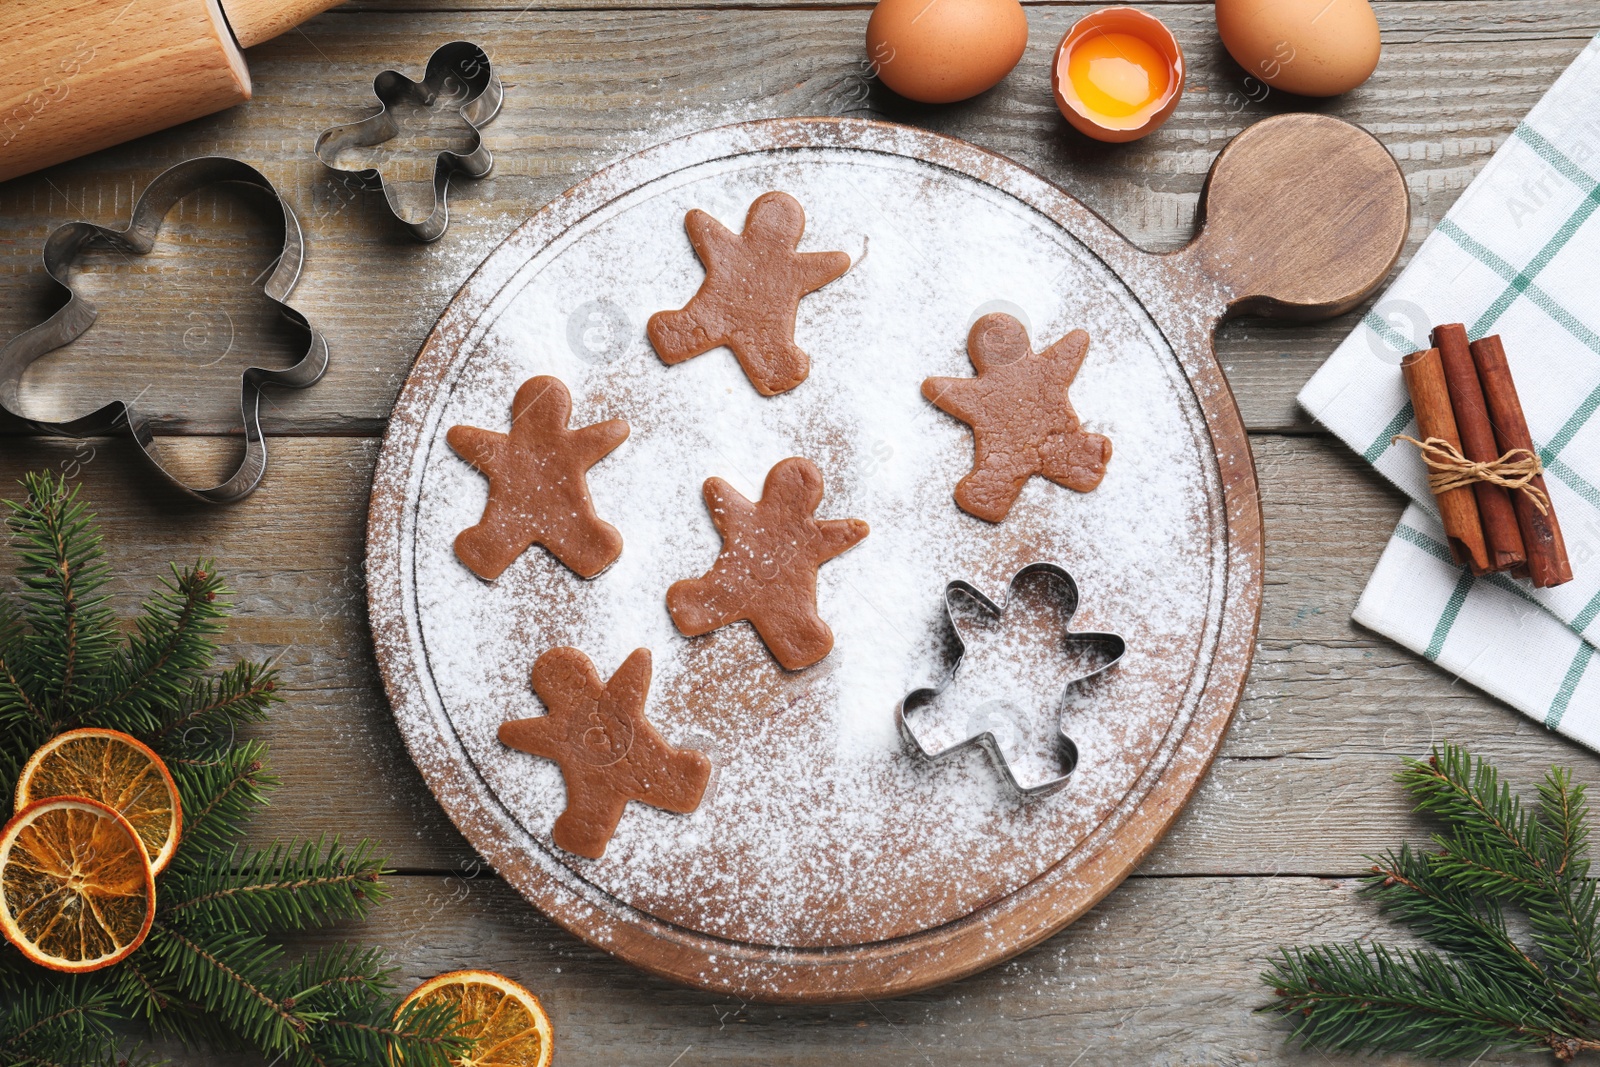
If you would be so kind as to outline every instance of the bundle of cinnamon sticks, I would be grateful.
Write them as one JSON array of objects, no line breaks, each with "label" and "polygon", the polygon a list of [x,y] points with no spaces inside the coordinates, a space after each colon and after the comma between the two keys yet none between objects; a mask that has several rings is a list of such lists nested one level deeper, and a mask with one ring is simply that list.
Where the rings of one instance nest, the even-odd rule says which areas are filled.
[{"label": "bundle of cinnamon sticks", "polygon": [[1572,580],[1571,565],[1499,335],[1471,342],[1463,324],[1437,326],[1430,339],[1435,347],[1410,355],[1401,363],[1422,440],[1406,438],[1419,447],[1430,470],[1430,481],[1455,561],[1479,575],[1502,571],[1530,579],[1536,587],[1556,586]]}]

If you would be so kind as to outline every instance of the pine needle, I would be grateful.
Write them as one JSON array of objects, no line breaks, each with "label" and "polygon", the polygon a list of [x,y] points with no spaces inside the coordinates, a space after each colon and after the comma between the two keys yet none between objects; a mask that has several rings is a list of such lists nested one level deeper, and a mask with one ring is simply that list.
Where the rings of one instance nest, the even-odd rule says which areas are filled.
[{"label": "pine needle", "polygon": [[338,920],[363,918],[389,894],[381,881],[383,861],[374,856],[371,842],[362,841],[353,849],[346,848],[336,837],[331,843],[323,840],[274,844],[266,850],[237,849],[223,862],[175,870],[164,886],[163,914],[190,923],[202,922],[231,923],[255,929],[303,929],[322,926]]},{"label": "pine needle", "polygon": [[[1363,890],[1432,949],[1398,949],[1379,944],[1326,945],[1282,951],[1261,979],[1275,990],[1275,1000],[1261,1009],[1293,1019],[1293,1036],[1308,1046],[1333,1051],[1404,1051],[1439,1057],[1479,1055],[1490,1050],[1546,1049],[1565,1062],[1585,1050],[1600,1049],[1600,901],[1589,875],[1587,808],[1583,790],[1563,768],[1552,768],[1539,788],[1537,805],[1527,805],[1486,761],[1447,743],[1424,761],[1407,760],[1397,777],[1421,811],[1439,820],[1431,852],[1401,851],[1374,858]],[[1519,944],[1506,920],[1508,908],[1525,917],[1529,944]]]},{"label": "pine needle", "polygon": [[43,472],[24,478],[22,500],[7,502],[6,521],[18,561],[19,595],[0,592],[0,800],[10,803],[21,767],[39,744],[63,730],[89,725],[119,729],[147,742],[165,759],[178,785],[185,827],[174,863],[157,880],[158,917],[146,942],[125,961],[102,971],[69,978],[41,968],[0,942],[0,1066],[81,1067],[144,1062],[138,1050],[124,1047],[138,1027],[218,1050],[249,1049],[284,1064],[441,1066],[472,1048],[449,1011],[399,1011],[392,969],[378,951],[342,944],[298,959],[287,958],[279,934],[364,918],[389,895],[382,881],[386,865],[373,843],[318,839],[247,849],[240,839],[277,784],[264,742],[239,738],[239,728],[262,720],[280,698],[272,666],[244,660],[218,671],[215,662],[228,614],[227,590],[212,561],[170,570],[126,631],[119,627],[103,591],[109,579],[97,522],[65,479]]}]

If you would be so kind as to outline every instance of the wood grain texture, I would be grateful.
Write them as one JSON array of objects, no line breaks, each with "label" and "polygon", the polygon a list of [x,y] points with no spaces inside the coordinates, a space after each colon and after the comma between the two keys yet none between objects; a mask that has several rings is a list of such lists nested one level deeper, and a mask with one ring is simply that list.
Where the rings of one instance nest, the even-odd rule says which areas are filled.
[{"label": "wood grain texture", "polygon": [[317,14],[337,4],[340,0],[223,0],[223,8],[227,15],[228,23],[240,47],[249,48],[281,35]]},{"label": "wood grain texture", "polygon": [[[1215,756],[1240,695],[1254,645],[1262,582],[1261,510],[1245,428],[1213,354],[1212,335],[1222,317],[1241,307],[1306,318],[1348,307],[1382,280],[1404,241],[1407,202],[1396,163],[1368,133],[1326,116],[1293,114],[1266,119],[1230,142],[1207,178],[1205,226],[1197,240],[1169,257],[1141,253],[1070,198],[967,143],[876,124],[822,119],[757,122],[676,140],[575,187],[523,225],[456,296],[428,338],[394,411],[379,463],[369,520],[369,607],[380,669],[408,746],[453,820],[502,875],[559,924],[648,970],[699,986],[766,1000],[820,1002],[901,995],[987,967],[1064,927],[1129,874],[1162,836]],[[931,163],[1005,191],[1093,251],[1134,293],[1193,389],[1218,474],[1207,490],[1208,543],[1225,546],[1215,557],[1193,562],[1211,572],[1216,606],[1202,633],[1204,685],[1182,677],[1146,752],[1122,751],[1137,772],[1108,796],[1117,809],[1089,836],[1050,856],[1050,869],[965,911],[907,928],[874,926],[823,943],[767,937],[705,924],[692,908],[663,915],[553,862],[530,841],[515,808],[490,786],[452,730],[439,730],[434,692],[444,685],[413,635],[426,627],[406,545],[421,534],[416,468],[430,447],[439,403],[464,360],[474,358],[477,333],[507,294],[503,287],[546,249],[571,247],[586,218],[623,192],[687,172],[697,163],[803,147],[840,148],[877,154],[879,166]],[[907,902],[933,898],[908,872],[897,891]],[[702,886],[661,893],[703,899]],[[1335,169],[1319,164],[1318,147],[1340,161]]]},{"label": "wood grain texture", "polygon": [[[8,297],[0,303],[0,331],[9,335],[39,319],[48,308],[37,253],[51,227],[74,218],[124,223],[134,194],[167,164],[186,155],[225,150],[261,167],[295,206],[307,233],[308,260],[295,303],[329,332],[333,366],[315,390],[276,398],[264,417],[270,430],[376,433],[427,330],[466,275],[524,216],[610,159],[678,132],[745,118],[793,114],[875,115],[947,132],[1008,156],[1056,181],[1143,247],[1168,250],[1187,240],[1203,179],[1216,151],[1246,124],[1299,104],[1247,98],[1242,73],[1216,42],[1205,5],[1177,5],[1170,18],[1191,62],[1190,87],[1171,121],[1148,140],[1121,147],[1096,146],[1065,127],[1049,95],[1049,50],[1077,9],[1036,8],[1029,53],[1002,86],[968,103],[938,109],[903,103],[869,83],[861,66],[866,11],[529,12],[523,16],[352,14],[343,6],[250,53],[257,100],[242,108],[0,186],[0,214],[8,223],[0,263]],[[1395,154],[1407,176],[1413,210],[1411,251],[1580,47],[1579,35],[1600,25],[1600,9],[1552,3],[1399,4],[1405,34],[1384,23],[1390,42],[1385,61],[1367,86],[1318,108],[1367,127]],[[437,42],[459,36],[486,44],[507,87],[507,106],[484,134],[498,161],[491,178],[453,184],[454,222],[438,245],[418,246],[393,222],[379,198],[344,186],[309,154],[317,130],[369,113],[371,75],[387,64],[417,75]],[[1220,347],[1251,429],[1309,429],[1293,394],[1356,319],[1353,313],[1323,326],[1287,327],[1252,320],[1225,326]],[[127,369],[64,353],[56,368],[37,368],[38,391],[81,406],[128,379]],[[181,344],[170,339],[145,351],[134,392],[162,373],[193,369]],[[1515,63],[1485,61],[1530,9],[1542,12],[1552,36],[1517,44]],[[217,416],[190,417],[174,400],[156,413],[172,428],[212,433],[228,428]],[[107,293],[106,316],[150,323],[142,304]],[[1413,7],[1452,12],[1429,36]],[[223,374],[193,384],[210,394],[233,387]],[[204,238],[197,214],[192,230],[174,225],[173,241]]]},{"label": "wood grain texture", "polygon": [[[505,885],[468,867],[449,877],[400,877],[382,926],[346,927],[340,933],[359,932],[396,953],[403,982],[431,977],[441,955],[482,962],[536,989],[555,1026],[557,1062],[567,1067],[666,1067],[707,1064],[830,1067],[843,1063],[909,1067],[1097,1067],[1277,1064],[1358,1067],[1384,1061],[1299,1052],[1284,1044],[1287,1024],[1251,1014],[1267,993],[1256,976],[1278,944],[1362,939],[1388,933],[1374,906],[1345,878],[1134,878],[1062,935],[996,969],[942,988],[902,999],[825,1007],[770,1006],[669,986],[576,943],[529,908]],[[1548,1056],[1484,1056],[1475,1066],[1548,1064]],[[1428,1062],[1396,1057],[1395,1064]]]},{"label": "wood grain texture", "polygon": [[[1139,869],[1141,874],[1357,873],[1364,853],[1382,849],[1415,829],[1390,778],[1401,755],[1416,755],[1443,737],[1478,747],[1502,761],[1508,773],[1530,783],[1553,761],[1574,763],[1579,779],[1600,786],[1600,768],[1582,750],[1348,620],[1404,502],[1401,494],[1381,484],[1359,460],[1315,437],[1257,436],[1253,441],[1267,534],[1266,591],[1254,665],[1239,710],[1217,761],[1168,837]],[[130,610],[168,560],[215,554],[237,598],[230,645],[237,655],[278,658],[288,699],[263,730],[287,785],[256,828],[256,837],[359,831],[380,837],[397,867],[410,871],[450,871],[472,854],[439,810],[405,753],[377,676],[365,619],[362,556],[366,494],[378,448],[371,438],[280,439],[263,490],[236,508],[208,508],[168,496],[111,443],[28,439],[0,452],[0,486],[10,487],[21,472],[46,465],[80,476],[106,525],[122,610]],[[227,441],[189,438],[178,445],[189,452],[226,448]],[[1327,488],[1314,496],[1303,491],[1311,483]]]},{"label": "wood grain texture", "polygon": [[1303,321],[1323,320],[1355,307],[1386,276],[1404,248],[1409,220],[1409,203],[1403,175],[1381,143],[1361,129],[1327,115],[1291,114],[1257,122],[1226,145],[1212,166],[1195,213],[1202,229],[1192,243],[1168,258],[1194,264],[1228,293],[1228,317],[1247,315]]},{"label": "wood grain texture", "polygon": [[[290,700],[264,729],[287,785],[258,825],[258,837],[327,831],[380,836],[402,870],[397,902],[356,933],[397,950],[407,978],[482,963],[530,982],[553,1006],[564,1063],[730,1063],[1044,1063],[1317,1063],[1321,1058],[1283,1046],[1281,1026],[1248,1014],[1263,996],[1254,976],[1274,945],[1391,932],[1346,883],[1304,876],[1357,874],[1361,854],[1423,837],[1389,778],[1397,760],[1446,737],[1472,745],[1529,784],[1554,760],[1574,766],[1580,781],[1600,783],[1593,757],[1348,620],[1404,501],[1295,409],[1293,395],[1366,309],[1309,327],[1242,319],[1224,326],[1217,347],[1252,432],[1267,528],[1266,592],[1255,664],[1227,742],[1195,799],[1137,874],[1074,927],[1008,965],[946,989],[873,1006],[769,1009],[684,991],[643,976],[557,931],[493,878],[458,887],[474,861],[407,761],[375,676],[361,603],[362,512],[383,417],[427,329],[478,260],[528,213],[602,164],[670,133],[769,114],[876,114],[962,136],[1044,172],[1146,248],[1170,250],[1185,240],[1210,157],[1248,122],[1304,103],[1247,99],[1241,71],[1214,40],[1208,4],[1153,2],[1192,62],[1188,90],[1174,118],[1152,138],[1125,148],[1096,148],[1065,130],[1048,95],[1048,56],[1067,25],[1095,4],[1030,4],[1030,49],[1011,78],[972,102],[938,110],[907,105],[869,86],[861,74],[866,9],[844,1],[580,0],[354,0],[251,52],[255,102],[0,187],[0,333],[10,334],[42,317],[37,253],[51,226],[76,218],[123,223],[138,188],[176,159],[217,150],[261,165],[294,202],[307,226],[310,260],[300,295],[330,330],[335,366],[324,384],[278,403],[268,420],[282,434],[264,490],[237,510],[201,510],[171,497],[104,442],[0,441],[0,480],[41,464],[78,470],[107,521],[125,609],[169,560],[216,553],[241,598],[240,653],[282,656]],[[1413,203],[1408,255],[1600,24],[1597,0],[1414,0],[1377,3],[1385,58],[1367,86],[1315,109],[1366,125],[1401,162]],[[437,246],[414,246],[375,200],[341,188],[309,155],[318,129],[366,114],[372,74],[386,66],[419,73],[434,45],[458,37],[484,42],[507,81],[507,109],[485,132],[500,166],[489,180],[455,185],[452,229]],[[97,367],[76,367],[42,389],[46,400],[99,391]],[[231,443],[192,439],[176,447],[202,465]],[[145,304],[128,301],[124,320],[154,333]],[[187,432],[222,429],[217,420],[172,420]]]},{"label": "wood grain texture", "polygon": [[12,0],[0,10],[0,37],[7,41],[7,60],[0,68],[0,181],[230,107],[250,97],[251,78],[216,0]]}]

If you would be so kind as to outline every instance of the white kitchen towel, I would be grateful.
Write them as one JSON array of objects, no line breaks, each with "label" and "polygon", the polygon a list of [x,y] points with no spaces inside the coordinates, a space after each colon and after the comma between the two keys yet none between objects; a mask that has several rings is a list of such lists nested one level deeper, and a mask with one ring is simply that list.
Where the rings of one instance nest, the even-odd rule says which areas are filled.
[{"label": "white kitchen towel", "polygon": [[[1462,195],[1389,290],[1300,392],[1300,404],[1413,498],[1356,607],[1355,620],[1397,641],[1563,734],[1600,750],[1600,495],[1600,325],[1600,37],[1568,68]],[[1573,563],[1574,581],[1545,591],[1499,574],[1476,580],[1450,562],[1422,460],[1413,445],[1390,442],[1396,434],[1418,435],[1399,365],[1403,356],[1425,347],[1433,324],[1464,322],[1472,339],[1500,333]]]}]

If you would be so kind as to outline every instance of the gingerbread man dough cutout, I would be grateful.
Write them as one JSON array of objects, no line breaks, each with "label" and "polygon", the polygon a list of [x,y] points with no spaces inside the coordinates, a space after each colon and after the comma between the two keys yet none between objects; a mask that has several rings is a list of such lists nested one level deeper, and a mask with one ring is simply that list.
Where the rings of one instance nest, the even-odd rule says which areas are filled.
[{"label": "gingerbread man dough cutout", "polygon": [[669,745],[642,713],[651,680],[652,660],[648,648],[636,649],[603,685],[588,655],[573,647],[559,647],[541,654],[532,670],[532,687],[550,710],[546,715],[506,722],[499,727],[498,739],[509,747],[559,763],[567,793],[567,806],[553,826],[553,842],[565,851],[599,860],[613,835],[630,800],[684,815],[697,809],[709,780],[711,763],[703,753]]},{"label": "gingerbread man dough cutout", "polygon": [[663,362],[674,365],[724,345],[731,348],[753,386],[766,397],[792,389],[807,378],[811,360],[793,341],[799,300],[845,273],[852,263],[844,252],[801,253],[796,250],[805,226],[805,213],[796,198],[782,192],[769,192],[756,199],[749,209],[743,234],[735,235],[698,208],[688,212],[685,225],[695,251],[705,267],[706,279],[684,309],[654,313],[646,324],[649,339]]},{"label": "gingerbread man dough cutout", "polygon": [[704,499],[724,543],[717,559],[704,577],[677,581],[667,590],[667,606],[677,628],[687,636],[699,636],[738,621],[749,621],[782,667],[794,671],[821,661],[833,648],[834,634],[817,612],[816,587],[818,566],[850,549],[869,534],[868,523],[857,519],[818,520],[813,516],[823,497],[824,479],[813,462],[799,457],[782,460],[768,472],[760,501],[752,503],[725,481],[715,476],[704,481]]},{"label": "gingerbread man dough cutout", "polygon": [[962,510],[994,524],[1004,520],[1029,479],[1036,474],[1077,492],[1090,492],[1102,481],[1113,449],[1106,436],[1083,431],[1067,393],[1086,355],[1090,338],[1084,330],[1075,330],[1040,353],[1034,353],[1025,328],[1016,318],[1000,312],[980,317],[969,333],[968,350],[977,378],[929,377],[922,385],[922,394],[935,406],[971,426],[975,453],[972,470],[958,482],[953,496]]},{"label": "gingerbread man dough cutout", "polygon": [[490,479],[489,497],[480,522],[457,536],[454,549],[462,562],[483,579],[493,581],[529,546],[540,543],[561,562],[583,578],[594,578],[620,556],[623,540],[617,529],[597,516],[587,485],[587,470],[621,444],[629,434],[629,425],[620,418],[577,429],[567,428],[572,406],[568,388],[556,377],[540,376],[527,380],[515,394],[510,432],[505,434],[463,425],[449,428],[447,442],[466,461]]}]

